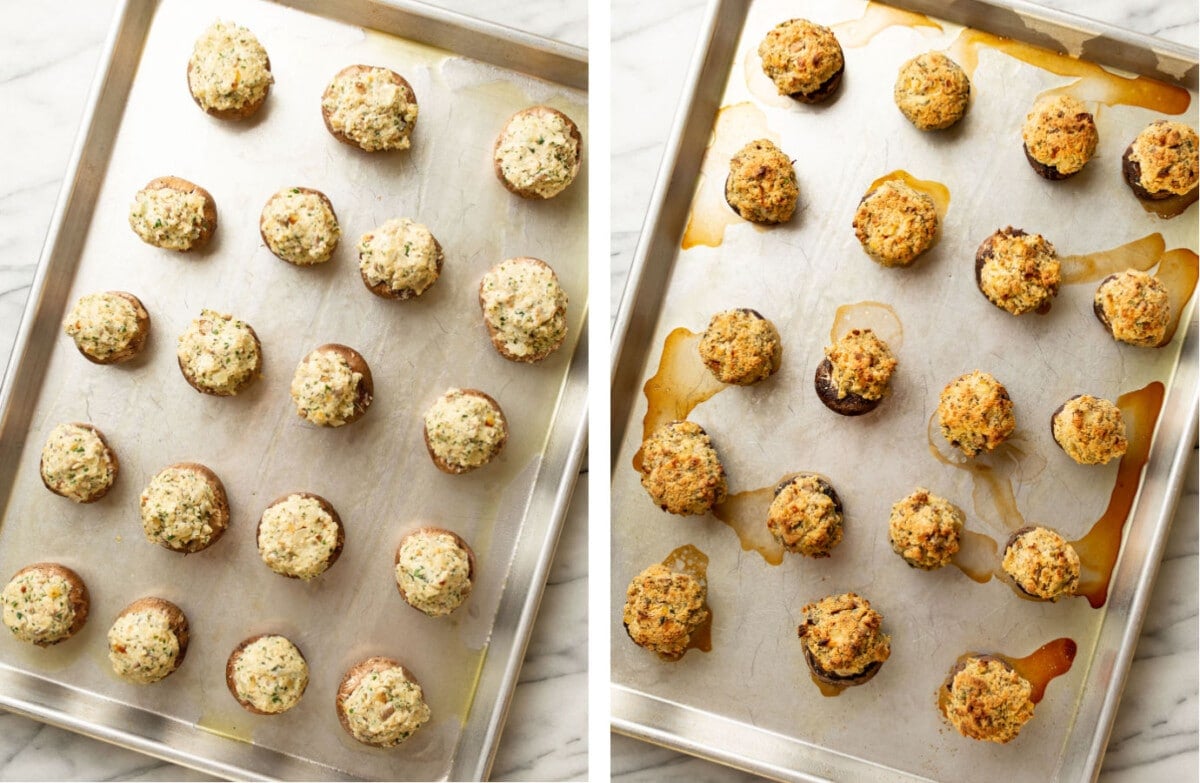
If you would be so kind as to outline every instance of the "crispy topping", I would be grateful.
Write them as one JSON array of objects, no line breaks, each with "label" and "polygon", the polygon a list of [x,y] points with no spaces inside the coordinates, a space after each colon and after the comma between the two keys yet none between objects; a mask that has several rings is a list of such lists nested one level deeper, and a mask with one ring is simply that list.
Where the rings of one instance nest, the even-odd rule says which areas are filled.
[{"label": "crispy topping", "polygon": [[1161,344],[1164,339],[1171,315],[1169,294],[1164,284],[1153,276],[1138,270],[1131,269],[1105,279],[1097,289],[1094,300],[1115,339],[1136,346],[1155,347]]},{"label": "crispy topping", "polygon": [[950,683],[948,699],[943,703],[942,709],[948,720],[965,737],[1005,744],[1014,738],[1033,715],[1034,705],[1031,699],[1032,686],[1008,665],[994,658],[973,657],[968,659],[962,669],[954,674]]},{"label": "crispy topping", "polygon": [[970,81],[963,69],[951,59],[938,52],[927,52],[905,62],[900,68],[894,88],[893,98],[898,108],[918,129],[927,130],[944,129],[956,123],[964,114],[967,108],[970,94]]},{"label": "crispy topping", "polygon": [[843,537],[843,515],[832,496],[829,485],[813,474],[803,474],[784,485],[776,494],[768,510],[767,525],[773,537],[789,551],[812,557],[828,557],[832,549],[840,543]]},{"label": "crispy topping", "polygon": [[749,385],[768,378],[779,368],[782,351],[781,338],[774,324],[751,310],[738,309],[719,312],[712,317],[699,345],[699,356],[720,382],[744,385]]},{"label": "crispy topping", "polygon": [[1128,445],[1125,426],[1120,409],[1110,401],[1088,395],[1082,395],[1066,402],[1052,420],[1052,429],[1055,440],[1072,459],[1080,464],[1103,464],[1124,455]]},{"label": "crispy topping", "polygon": [[890,636],[882,632],[882,616],[872,608],[869,601],[852,592],[827,597],[803,607],[804,619],[798,630],[803,644],[815,663],[826,673],[848,678],[862,673],[873,664],[885,662],[890,655]]},{"label": "crispy topping", "polygon": [[792,19],[781,23],[768,32],[758,49],[764,73],[772,79],[781,95],[808,94],[816,91],[844,68],[843,51],[831,29],[803,19]]},{"label": "crispy topping", "polygon": [[1072,174],[1082,169],[1094,154],[1098,143],[1098,135],[1093,117],[1079,99],[1065,95],[1050,95],[1037,101],[1027,116],[1022,128],[1022,138],[1029,155],[1040,163],[1053,168],[1063,175]]},{"label": "crispy topping", "polygon": [[996,232],[983,241],[977,253],[977,263],[982,261],[977,273],[980,290],[992,303],[1014,315],[1046,310],[1058,292],[1061,280],[1060,268],[1055,247],[1042,236],[1007,227]]},{"label": "crispy topping", "polygon": [[1060,597],[1073,595],[1077,589],[1080,576],[1080,559],[1075,549],[1058,532],[1042,527],[1034,527],[1016,536],[1006,548],[1002,563],[1003,570],[1029,595],[1048,600],[1056,600]]},{"label": "crispy topping", "polygon": [[1132,142],[1128,156],[1130,161],[1138,164],[1140,169],[1140,185],[1152,194],[1166,192],[1178,195],[1184,195],[1196,189],[1198,180],[1198,139],[1196,130],[1182,123],[1171,121],[1159,120],[1149,124]]},{"label": "crispy topping", "polygon": [[869,256],[884,266],[907,266],[932,245],[939,225],[937,211],[932,198],[899,181],[887,181],[866,195],[857,208],[853,222],[855,234]]},{"label": "crispy topping", "polygon": [[778,224],[790,220],[797,206],[799,192],[796,174],[791,159],[768,139],[758,139],[745,145],[730,159],[730,172],[725,184],[725,195],[728,203],[743,219],[762,224]]},{"label": "crispy topping", "polygon": [[685,515],[703,514],[726,498],[726,481],[723,467],[709,437],[699,425],[689,421],[672,421],[659,426],[642,445],[642,484],[656,504],[670,513]]},{"label": "crispy topping", "polygon": [[959,377],[946,386],[941,393],[937,412],[942,434],[950,444],[958,447],[966,456],[971,457],[986,449],[990,451],[1009,437],[1015,428],[1013,405],[1005,388],[990,374],[976,370]]},{"label": "crispy topping", "polygon": [[923,488],[917,488],[913,493],[892,505],[889,521],[889,539],[895,552],[913,567],[929,570],[947,565],[960,548],[960,536],[965,520],[965,514],[957,506]]},{"label": "crispy topping", "polygon": [[704,607],[706,592],[704,585],[688,574],[674,573],[662,564],[654,564],[636,576],[628,585],[623,612],[623,622],[632,640],[638,645],[655,652],[666,659],[675,660],[685,653],[691,640],[691,634],[709,618],[709,611]]},{"label": "crispy topping", "polygon": [[897,361],[884,341],[878,338],[871,329],[852,329],[833,345],[825,348],[825,355],[832,365],[831,379],[840,400],[851,393],[869,400],[881,399],[888,391],[891,377],[897,365]]}]

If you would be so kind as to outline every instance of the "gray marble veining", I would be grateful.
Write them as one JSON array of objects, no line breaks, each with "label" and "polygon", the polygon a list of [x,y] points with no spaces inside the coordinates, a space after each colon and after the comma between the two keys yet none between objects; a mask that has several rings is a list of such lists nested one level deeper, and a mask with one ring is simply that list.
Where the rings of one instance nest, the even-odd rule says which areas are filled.
[{"label": "gray marble veining", "polygon": [[[0,2],[0,103],[11,121],[0,123],[0,364],[7,363],[34,271],[82,118],[88,93],[116,3],[112,0],[71,0],[48,11],[42,3]],[[581,480],[571,505],[493,767],[494,779],[584,779],[587,775],[586,700],[587,487]],[[209,780],[198,772],[0,711],[0,780]],[[585,0],[501,0],[486,4],[464,0],[434,0],[446,8],[582,46],[587,44],[587,5]]]},{"label": "gray marble veining", "polygon": [[[1114,726],[1100,779],[1104,783],[1196,780],[1200,763],[1199,679],[1197,671],[1197,639],[1200,634],[1197,541],[1197,462],[1194,450],[1188,471],[1189,480],[1179,504],[1129,678]],[[613,117],[637,117],[633,122],[614,121],[612,144],[612,241],[610,259],[612,314],[616,313],[703,18],[704,0],[662,0],[653,4],[632,0],[612,1]],[[1198,7],[1188,0],[1120,2],[1116,0],[1039,0],[1043,5],[1196,47]],[[612,778],[616,781],[719,781],[729,783],[759,779],[755,776],[614,734],[611,749]]]}]

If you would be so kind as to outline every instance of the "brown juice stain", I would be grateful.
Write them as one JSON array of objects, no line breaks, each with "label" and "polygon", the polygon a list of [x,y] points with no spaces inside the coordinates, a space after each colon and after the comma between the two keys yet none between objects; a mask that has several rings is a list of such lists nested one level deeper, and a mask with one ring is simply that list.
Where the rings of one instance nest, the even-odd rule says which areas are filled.
[{"label": "brown juice stain", "polygon": [[[729,386],[716,379],[700,359],[699,346],[702,335],[680,327],[673,330],[665,339],[658,369],[642,388],[647,401],[647,411],[643,419],[643,442],[658,427],[667,422],[686,419],[693,408]],[[633,460],[633,467],[640,472],[642,465],[642,453],[640,447]]]},{"label": "brown juice stain", "polygon": [[1128,448],[1119,465],[1117,478],[1105,512],[1084,537],[1071,543],[1079,555],[1081,563],[1081,574],[1077,595],[1086,597],[1093,608],[1104,606],[1112,573],[1121,548],[1123,530],[1130,513],[1143,469],[1148,459],[1153,434],[1161,408],[1165,391],[1163,384],[1156,381],[1139,390],[1121,395],[1117,402],[1127,426]]},{"label": "brown juice stain", "polygon": [[245,718],[231,719],[225,715],[221,714],[206,713],[195,723],[195,727],[204,731],[224,738],[247,743],[252,743],[252,733],[249,727],[249,720]]},{"label": "brown juice stain", "polygon": [[974,581],[982,584],[988,582],[999,570],[998,543],[988,535],[963,529],[960,536],[960,549],[952,558],[951,563]]},{"label": "brown juice stain", "polygon": [[1036,704],[1040,702],[1050,681],[1070,670],[1077,652],[1077,643],[1070,638],[1062,637],[1045,644],[1029,655],[1022,658],[1014,658],[1003,655],[996,655],[1011,665],[1017,673],[1032,684],[1031,701]]},{"label": "brown juice stain", "polygon": [[1063,284],[1071,284],[1097,282],[1109,275],[1119,273],[1131,268],[1145,271],[1153,267],[1165,251],[1165,241],[1161,233],[1154,233],[1115,248],[1081,255],[1073,255],[1060,258],[1061,279]]},{"label": "brown juice stain", "polygon": [[867,191],[868,193],[874,190],[884,183],[891,181],[900,181],[917,191],[929,196],[933,200],[939,221],[943,221],[947,213],[950,202],[950,192],[947,186],[937,181],[923,180],[918,179],[908,172],[903,170],[896,170],[881,177],[872,182]]},{"label": "brown juice stain", "polygon": [[1138,199],[1145,211],[1155,214],[1164,219],[1174,218],[1182,214],[1200,198],[1200,191],[1193,189],[1190,193],[1183,195],[1174,195],[1164,199],[1156,200],[1146,200]]},{"label": "brown juice stain", "polygon": [[[709,559],[707,555],[693,545],[687,544],[675,549],[662,561],[662,565],[674,572],[688,574],[703,585],[707,595],[707,570]],[[712,650],[712,632],[713,612],[706,599],[704,606],[709,612],[708,619],[691,634],[686,649],[696,649],[706,653]]]},{"label": "brown juice stain", "polygon": [[964,664],[971,658],[986,656],[1002,660],[1010,665],[1018,675],[1027,680],[1031,686],[1031,701],[1036,704],[1042,700],[1049,682],[1070,670],[1077,652],[1077,643],[1068,637],[1061,637],[1043,645],[1029,655],[1022,658],[1017,658],[1000,653],[988,653],[970,652],[959,655],[949,673],[938,690],[938,707],[945,716],[949,701],[950,686],[960,664]]},{"label": "brown juice stain", "polygon": [[770,565],[779,565],[783,562],[784,548],[771,534],[767,526],[768,511],[775,495],[775,488],[781,483],[788,480],[798,474],[790,473],[771,485],[730,495],[712,510],[713,515],[732,529],[738,537],[743,551],[755,551]]},{"label": "brown juice stain", "polygon": [[810,671],[810,678],[824,697],[834,697],[838,696],[850,686],[846,685],[837,685],[823,681],[817,678],[815,674]]},{"label": "brown juice stain", "polygon": [[944,29],[941,24],[925,15],[892,7],[875,2],[869,2],[861,18],[839,23],[831,26],[843,47],[859,47],[864,46],[883,30],[893,26],[905,26],[914,28],[927,27],[940,31]]},{"label": "brown juice stain", "polygon": [[1195,290],[1200,272],[1200,259],[1195,252],[1188,249],[1174,249],[1162,255],[1155,276],[1167,287],[1170,303],[1170,317],[1162,345],[1170,343],[1179,325],[1182,313]]},{"label": "brown juice stain", "polygon": [[986,47],[1060,76],[1077,77],[1076,81],[1044,92],[1039,96],[1064,94],[1085,101],[1095,101],[1109,106],[1118,105],[1139,106],[1162,114],[1177,115],[1187,111],[1192,97],[1186,89],[1142,76],[1125,77],[1110,72],[1098,65],[1040,47],[969,28],[965,28],[945,52],[971,76],[976,69],[980,50]]},{"label": "brown juice stain", "polygon": [[763,138],[779,143],[779,135],[768,130],[765,113],[749,101],[719,108],[712,134],[702,163],[698,181],[681,246],[685,250],[700,245],[716,247],[722,243],[726,228],[734,224],[747,222],[737,215],[725,201],[724,188],[728,173],[729,161],[738,150],[750,141]]},{"label": "brown juice stain", "polygon": [[[948,444],[941,436],[936,409],[929,419],[927,430],[929,451],[940,463],[969,472],[973,479],[973,504],[976,515],[987,520],[994,526],[1007,531],[1013,531],[1025,525],[1025,520],[1016,504],[1013,481],[1020,470],[1027,477],[1033,477],[1045,467],[1045,462],[1034,456],[1028,464],[1022,464],[1022,460],[1030,460],[1030,456],[1024,453],[1010,442],[1002,443],[993,452],[983,452],[972,458],[967,458],[956,448]],[[949,450],[944,454],[940,446]]]},{"label": "brown juice stain", "polygon": [[882,302],[868,300],[860,302],[842,305],[837,308],[830,332],[830,344],[835,343],[852,329],[870,329],[894,351],[903,344],[903,327],[897,314],[891,306]]}]

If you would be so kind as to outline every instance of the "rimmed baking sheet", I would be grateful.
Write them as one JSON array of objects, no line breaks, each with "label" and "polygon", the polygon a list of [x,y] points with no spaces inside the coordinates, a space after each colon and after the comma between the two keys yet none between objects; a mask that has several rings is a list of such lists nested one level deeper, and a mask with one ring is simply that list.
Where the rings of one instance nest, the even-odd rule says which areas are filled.
[{"label": "rimmed baking sheet", "polygon": [[[347,4],[130,0],[120,10],[85,131],[40,265],[3,394],[0,470],[6,487],[0,531],[0,573],[37,560],[63,561],[84,576],[92,595],[92,617],[79,636],[49,650],[34,649],[8,638],[0,647],[4,706],[219,775],[237,777],[408,779],[478,778],[487,774],[584,447],[586,432],[587,172],[586,60],[584,51],[414,3],[367,1]],[[477,303],[477,281],[491,265],[518,254],[543,258],[555,268],[570,298],[567,341],[556,355],[536,366],[501,359],[488,342]],[[390,66],[412,83],[421,111],[411,151],[369,155],[334,141],[321,122],[318,101],[329,78],[347,64]],[[515,198],[496,181],[489,156],[494,138],[511,113],[539,102],[555,106],[576,120],[586,140],[583,173],[563,196],[540,204]],[[221,123],[195,108],[183,75],[194,38],[218,17],[252,28],[269,52],[276,82],[260,115],[246,123]],[[154,472],[180,459],[206,463],[221,476],[230,495],[233,519],[226,536],[206,552],[182,558],[143,540],[137,496]],[[383,751],[356,744],[339,727],[332,701],[344,669],[369,654],[397,657],[420,678],[433,712],[432,722],[397,749]],[[308,584],[275,576],[257,558],[253,529],[267,502],[300,488],[324,495],[338,509],[347,529],[345,551],[330,572]],[[460,532],[478,552],[478,580],[467,606],[437,622],[405,606],[391,581],[392,552],[404,531],[432,522]],[[448,386],[481,387],[501,402],[510,424],[510,439],[498,462],[467,476],[445,476],[427,458],[421,432],[422,411]],[[174,358],[174,339],[203,307],[232,313],[253,325],[264,345],[264,375],[235,399],[200,396],[184,382]],[[191,620],[192,642],[184,667],[158,685],[138,688],[115,678],[106,659],[105,632],[121,607],[147,593],[175,600]],[[442,278],[421,300],[399,303],[371,296],[358,277],[356,238],[391,217],[411,216],[429,226],[446,251]],[[313,428],[296,417],[288,392],[292,371],[304,353],[327,341],[358,348],[374,371],[376,398],[362,421],[337,430]],[[224,688],[224,660],[241,638],[267,631],[285,633],[302,648],[312,669],[309,689],[297,708],[273,719],[244,713]],[[203,184],[218,202],[219,226],[211,248],[190,256],[144,246],[129,229],[126,217],[132,195],[150,179],[169,173]],[[321,189],[332,199],[344,233],[334,259],[320,267],[300,269],[275,260],[258,237],[258,214],[272,192],[294,184]],[[78,295],[112,288],[140,295],[154,320],[147,354],[126,366],[100,367],[84,361],[59,326]],[[81,508],[40,487],[37,464],[44,437],[56,423],[88,420],[103,430],[121,459],[121,475],[107,498]]]},{"label": "rimmed baking sheet", "polygon": [[[615,331],[618,356],[613,375],[612,707],[615,730],[781,779],[1086,779],[1097,771],[1177,495],[1184,455],[1196,431],[1195,297],[1172,344],[1155,352],[1130,349],[1109,340],[1090,312],[1095,282],[1065,285],[1048,316],[1013,318],[988,304],[975,288],[972,258],[982,238],[1007,224],[1043,233],[1064,256],[1104,250],[1159,232],[1166,247],[1196,251],[1195,207],[1172,221],[1144,212],[1120,178],[1120,153],[1142,126],[1183,103],[1182,121],[1196,125],[1195,52],[1022,5],[970,2],[942,11],[956,22],[882,24],[868,36],[867,5],[764,2],[713,3],[685,106],[679,115]],[[1167,397],[1105,607],[1095,611],[1082,599],[1044,605],[1021,601],[996,580],[978,585],[954,568],[930,574],[909,570],[888,546],[886,526],[890,504],[922,484],[964,507],[969,528],[1002,540],[1006,529],[992,494],[977,491],[971,474],[940,463],[930,452],[927,425],[943,384],[976,366],[996,374],[1015,399],[1020,450],[1011,482],[1020,514],[1079,538],[1102,515],[1118,466],[1087,469],[1069,462],[1049,437],[1049,416],[1059,403],[1082,390],[1112,399],[1161,381]],[[689,414],[712,435],[728,472],[731,494],[766,486],[794,470],[815,470],[830,477],[847,505],[846,538],[828,561],[788,557],[771,567],[714,517],[674,518],[653,507],[631,466],[647,406],[641,385],[656,372],[666,336],[678,326],[700,333],[714,311],[751,306],[776,322],[784,339],[783,369],[759,387],[726,389]],[[1088,98],[1101,132],[1100,149],[1084,174],[1063,184],[1041,181],[1027,166],[1020,146],[1019,125],[1037,95],[1079,79],[1014,57],[989,43],[963,48],[963,23],[1025,41],[1047,43],[1105,64],[1185,81],[1189,93],[1166,89],[1157,110]],[[1021,657],[1060,635],[1076,639],[1080,651],[1069,674],[1053,681],[1019,740],[1007,747],[967,741],[939,720],[933,694],[960,652],[993,649]],[[637,572],[689,542],[709,555],[709,599],[714,611],[713,648],[669,665],[631,644],[620,628],[625,586]],[[832,415],[815,399],[811,379],[840,306],[882,301],[896,310],[903,333],[894,393],[875,413],[853,421]],[[872,683],[824,699],[810,681],[795,637],[801,606],[827,593],[860,591],[879,608],[893,637],[893,655]],[[937,246],[908,270],[880,269],[862,253],[850,225],[856,204],[873,180],[900,169],[949,187],[950,203]],[[705,148],[732,149],[761,136],[773,137],[796,163],[802,206],[791,224],[763,230],[696,204],[704,199]],[[839,96],[825,106],[803,107],[763,91],[754,50],[769,28],[793,16],[831,25],[843,40],[848,69]],[[900,62],[929,49],[974,52],[973,99],[964,123],[942,134],[921,134],[896,111],[890,94]],[[690,213],[709,219],[708,243],[683,240]]]}]

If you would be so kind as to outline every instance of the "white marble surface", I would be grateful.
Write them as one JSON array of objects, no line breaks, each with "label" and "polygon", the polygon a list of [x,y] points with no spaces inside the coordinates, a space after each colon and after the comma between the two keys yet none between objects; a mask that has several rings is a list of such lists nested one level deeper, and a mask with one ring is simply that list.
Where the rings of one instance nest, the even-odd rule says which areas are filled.
[{"label": "white marble surface", "polygon": [[[0,104],[11,121],[0,123],[0,367],[6,366],[29,287],[82,116],[87,95],[116,2],[112,0],[71,0],[54,6],[3,0],[0,4]],[[587,777],[586,695],[587,487],[582,479],[571,505],[493,768],[493,779],[575,780]],[[0,780],[207,780],[208,776],[7,713],[0,713]],[[585,0],[501,0],[484,4],[470,0],[434,0],[444,7],[582,46],[587,44],[587,8]]]},{"label": "white marble surface", "polygon": [[[1197,780],[1200,759],[1198,724],[1200,678],[1197,674],[1198,594],[1197,456],[1194,450],[1187,473],[1189,478],[1178,509],[1125,692],[1116,719],[1100,779],[1104,783]],[[615,317],[704,14],[705,0],[662,0],[652,4],[639,0],[612,0],[612,75],[613,116],[635,116],[637,121],[614,123],[612,139],[612,191],[611,302]],[[1041,0],[1041,4],[1196,47],[1198,6],[1191,0],[1103,0]],[[622,781],[750,781],[755,776],[614,734],[611,749],[611,778]]]}]

